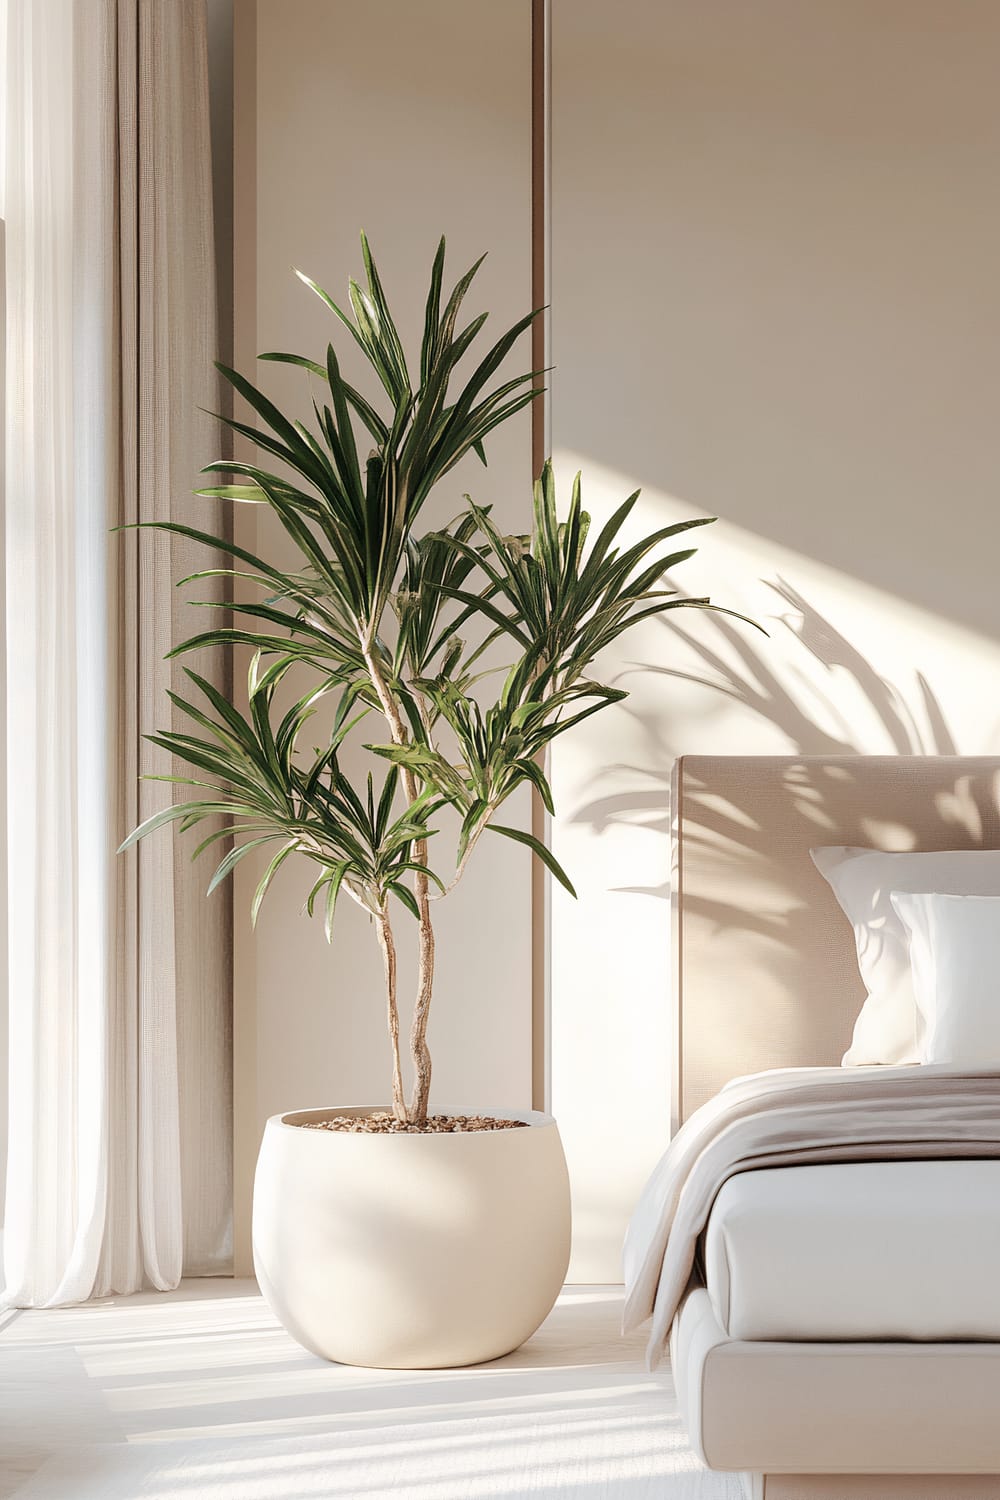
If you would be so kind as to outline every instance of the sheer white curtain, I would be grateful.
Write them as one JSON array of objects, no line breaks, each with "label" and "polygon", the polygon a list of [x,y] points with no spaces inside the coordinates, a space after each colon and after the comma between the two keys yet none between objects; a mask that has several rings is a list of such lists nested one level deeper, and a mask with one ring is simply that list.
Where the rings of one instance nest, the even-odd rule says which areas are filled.
[{"label": "sheer white curtain", "polygon": [[[204,617],[185,607],[173,582],[207,563],[203,554],[159,533],[110,532],[134,521],[171,518],[217,528],[206,502],[189,498],[198,469],[218,453],[218,430],[197,408],[216,406],[214,274],[204,0],[8,0],[6,493],[10,1082],[4,1254],[7,1304],[37,1307],[176,1283],[181,1274],[226,1270],[230,1255],[229,913],[225,898],[204,900],[206,875],[168,835],[120,858],[114,849],[131,826],[171,795],[165,783],[139,782],[139,773],[171,771],[141,737],[170,721],[165,689],[180,676],[163,652]],[[219,679],[219,663],[202,659],[198,667]]]}]

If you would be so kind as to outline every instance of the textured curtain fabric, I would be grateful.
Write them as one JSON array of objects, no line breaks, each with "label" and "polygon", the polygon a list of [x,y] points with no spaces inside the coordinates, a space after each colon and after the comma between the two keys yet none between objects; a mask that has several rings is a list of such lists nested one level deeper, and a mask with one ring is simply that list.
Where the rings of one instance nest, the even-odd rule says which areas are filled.
[{"label": "textured curtain fabric", "polygon": [[[9,0],[7,184],[7,639],[11,1087],[4,1251],[7,1304],[38,1307],[175,1284],[181,1275],[226,1271],[231,1257],[230,915],[226,893],[204,899],[208,870],[189,862],[190,849],[164,832],[122,857],[114,851],[127,832],[173,794],[169,783],[138,780],[174,769],[143,736],[169,723],[168,685],[183,690],[183,671],[163,654],[203,621],[174,582],[213,561],[204,552],[160,533],[111,530],[138,521],[175,519],[217,530],[210,502],[190,497],[200,467],[218,454],[218,426],[198,409],[217,407],[215,299],[204,0]],[[204,657],[187,663],[220,682],[221,664]]]}]

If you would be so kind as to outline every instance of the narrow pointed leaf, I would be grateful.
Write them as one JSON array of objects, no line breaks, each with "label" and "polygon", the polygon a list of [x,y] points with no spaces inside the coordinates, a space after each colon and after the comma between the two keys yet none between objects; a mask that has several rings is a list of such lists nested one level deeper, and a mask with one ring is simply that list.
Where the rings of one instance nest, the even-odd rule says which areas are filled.
[{"label": "narrow pointed leaf", "polygon": [[550,850],[539,840],[527,832],[491,822],[488,827],[494,832],[521,843],[530,848],[562,886],[575,898],[577,894],[568,877]]}]

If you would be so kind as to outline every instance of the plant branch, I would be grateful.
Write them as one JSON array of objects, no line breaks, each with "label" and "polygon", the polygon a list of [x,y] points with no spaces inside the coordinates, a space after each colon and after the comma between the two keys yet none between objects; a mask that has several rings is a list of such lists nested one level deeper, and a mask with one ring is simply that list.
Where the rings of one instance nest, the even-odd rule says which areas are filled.
[{"label": "plant branch", "polygon": [[397,994],[397,961],[395,945],[387,905],[383,905],[376,916],[376,927],[384,965],[387,1006],[387,1021],[393,1060],[393,1113],[397,1120],[406,1122],[410,1119],[406,1104],[402,1078],[399,1037],[399,1020]]},{"label": "plant branch", "polygon": [[[419,945],[417,993],[410,1033],[410,1046],[414,1069],[414,1089],[411,1107],[412,1118],[420,1124],[426,1119],[429,1101],[432,1065],[426,1038],[433,987],[435,956],[435,940],[431,916],[429,882],[426,875],[417,870],[414,875],[414,895],[418,909]],[[391,732],[394,743],[401,746],[409,742],[400,710],[373,650],[362,641],[365,664]],[[401,772],[404,794],[412,808],[420,795],[413,771],[403,765]],[[427,839],[417,839],[413,845],[414,860],[419,866],[427,863]]]},{"label": "plant branch", "polygon": [[429,900],[434,901],[441,900],[452,892],[461,880],[473,853],[496,808],[491,806],[485,814],[474,832],[470,837],[465,850],[451,880],[443,890],[429,893]]}]

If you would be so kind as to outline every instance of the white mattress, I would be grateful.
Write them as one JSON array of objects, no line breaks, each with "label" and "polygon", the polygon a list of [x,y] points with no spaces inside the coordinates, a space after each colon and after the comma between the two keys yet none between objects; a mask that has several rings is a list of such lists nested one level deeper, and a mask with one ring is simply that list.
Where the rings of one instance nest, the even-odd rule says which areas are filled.
[{"label": "white mattress", "polygon": [[905,1339],[923,1340],[1000,1339],[1000,1160],[815,1165],[756,1171],[734,1176],[720,1189],[704,1237],[705,1278],[718,1325],[734,1338],[746,1340]]}]

